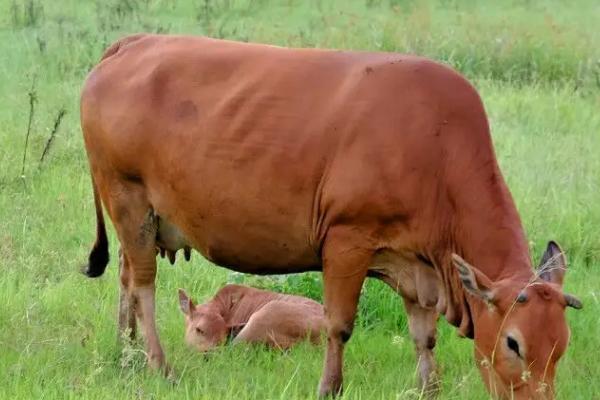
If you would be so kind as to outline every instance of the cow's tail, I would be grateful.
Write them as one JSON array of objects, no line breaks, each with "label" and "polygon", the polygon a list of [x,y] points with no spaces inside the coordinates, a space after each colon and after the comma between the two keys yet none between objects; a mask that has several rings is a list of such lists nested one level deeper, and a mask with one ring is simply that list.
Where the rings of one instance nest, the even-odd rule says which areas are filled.
[{"label": "cow's tail", "polygon": [[89,256],[87,265],[83,266],[82,271],[85,275],[91,278],[99,277],[103,274],[109,261],[108,241],[100,196],[99,197],[98,189],[93,176],[92,177],[92,182],[95,208],[96,212],[96,240],[90,253]]},{"label": "cow's tail", "polygon": [[[88,263],[81,268],[82,273],[91,278],[99,277],[103,274],[109,261],[108,241],[103,213],[102,204],[98,191],[97,185],[92,174],[92,182],[95,208],[96,212],[96,240],[90,253],[88,259]],[[105,50],[101,58],[101,62],[115,55],[128,44],[136,41],[146,36],[146,34],[136,34],[122,38],[115,42]]]}]

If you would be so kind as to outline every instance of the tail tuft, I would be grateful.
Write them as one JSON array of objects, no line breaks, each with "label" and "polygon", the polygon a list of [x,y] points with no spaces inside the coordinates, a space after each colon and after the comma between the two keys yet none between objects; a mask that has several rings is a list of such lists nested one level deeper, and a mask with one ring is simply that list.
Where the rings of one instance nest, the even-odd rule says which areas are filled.
[{"label": "tail tuft", "polygon": [[104,241],[95,245],[89,255],[88,263],[82,267],[81,272],[87,276],[87,277],[94,278],[101,276],[104,272],[108,264],[109,260],[108,242]]},{"label": "tail tuft", "polygon": [[109,261],[109,244],[106,232],[101,201],[98,191],[98,189],[93,176],[92,177],[92,181],[94,200],[96,215],[96,240],[90,253],[88,259],[88,263],[81,268],[81,272],[88,277],[93,278],[101,276],[104,272]]}]

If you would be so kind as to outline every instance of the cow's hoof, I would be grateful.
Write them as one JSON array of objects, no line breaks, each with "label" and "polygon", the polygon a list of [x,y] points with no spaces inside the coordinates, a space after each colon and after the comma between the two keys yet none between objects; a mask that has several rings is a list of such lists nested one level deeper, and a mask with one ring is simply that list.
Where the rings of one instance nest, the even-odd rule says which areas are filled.
[{"label": "cow's hoof", "polygon": [[330,381],[322,380],[319,386],[318,395],[319,398],[324,399],[336,398],[342,394],[342,386],[341,382],[337,381]]},{"label": "cow's hoof", "polygon": [[164,356],[161,351],[160,354],[153,356],[148,356],[147,360],[148,364],[147,364],[150,369],[159,373],[169,381],[175,383],[176,379],[176,375],[174,371],[170,366],[165,360]]},{"label": "cow's hoof", "polygon": [[421,389],[421,392],[424,399],[426,399],[430,400],[438,398],[439,395],[441,391],[441,387],[438,381],[437,383],[432,383]]},{"label": "cow's hoof", "polygon": [[165,367],[163,367],[163,373],[168,382],[172,385],[175,386],[179,383],[179,381],[178,377],[173,368],[172,369],[169,365],[165,365]]},{"label": "cow's hoof", "polygon": [[420,384],[421,392],[425,399],[436,399],[441,391],[441,382],[438,375],[436,371],[432,371],[429,376],[427,382],[423,383],[422,381]]},{"label": "cow's hoof", "polygon": [[157,365],[154,363],[149,364],[150,368],[155,371],[161,375],[170,383],[174,385],[178,383],[178,379],[177,375],[174,370],[170,365],[164,362],[159,365]]}]

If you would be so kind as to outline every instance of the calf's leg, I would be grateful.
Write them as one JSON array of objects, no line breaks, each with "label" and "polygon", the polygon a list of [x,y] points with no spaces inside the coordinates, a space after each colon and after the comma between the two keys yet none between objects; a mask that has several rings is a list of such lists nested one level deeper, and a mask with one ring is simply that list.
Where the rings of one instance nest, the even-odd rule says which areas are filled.
[{"label": "calf's leg", "polygon": [[362,248],[364,238],[358,237],[349,230],[336,230],[332,229],[329,233],[323,248],[323,266],[324,298],[327,334],[327,346],[324,367],[319,388],[319,397],[336,396],[342,393],[343,373],[343,357],[344,345],[351,338],[360,293],[373,252]]},{"label": "calf's leg", "polygon": [[308,338],[314,341],[319,338],[322,318],[320,315],[315,315],[315,311],[305,305],[287,301],[281,301],[275,300],[268,303],[250,317],[247,323],[235,338],[233,342],[263,343],[275,348],[283,350],[291,347],[298,342]]},{"label": "calf's leg", "polygon": [[437,331],[436,324],[438,315],[435,309],[430,309],[424,308],[417,303],[405,298],[404,302],[407,312],[409,320],[409,331],[415,345],[418,363],[419,377],[419,385],[423,393],[429,397],[433,397],[437,395],[439,391],[439,378],[433,353],[436,342],[436,335]]},{"label": "calf's leg", "polygon": [[282,350],[290,348],[295,343],[295,338],[291,337],[277,327],[267,325],[265,321],[261,321],[262,317],[254,318],[258,314],[254,314],[249,320],[245,327],[238,334],[232,342],[235,344],[242,342],[254,344],[265,344],[271,347]]}]

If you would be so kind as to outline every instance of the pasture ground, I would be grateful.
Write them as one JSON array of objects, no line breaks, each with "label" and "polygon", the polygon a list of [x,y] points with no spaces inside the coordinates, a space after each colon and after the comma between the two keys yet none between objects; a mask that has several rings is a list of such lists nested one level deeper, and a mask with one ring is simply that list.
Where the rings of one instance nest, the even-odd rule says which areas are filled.
[{"label": "pasture ground", "polygon": [[[519,208],[536,261],[549,238],[557,240],[566,249],[570,263],[565,289],[580,296],[585,306],[582,311],[567,310],[573,341],[558,371],[558,399],[600,399],[600,366],[598,355],[600,324],[600,34],[600,3],[592,0],[497,1],[305,0],[114,0],[81,2],[77,0],[2,0],[0,10],[0,398],[80,398],[301,399],[314,397],[322,365],[322,349],[304,345],[284,354],[247,347],[225,347],[204,360],[183,345],[183,321],[177,305],[176,289],[181,286],[202,300],[227,281],[239,281],[321,299],[319,274],[274,278],[245,277],[211,265],[195,253],[190,264],[180,259],[174,267],[160,260],[158,284],[158,326],[168,358],[180,377],[175,387],[145,370],[142,348],[137,342],[120,349],[116,347],[117,245],[111,229],[111,262],[103,278],[88,280],[78,272],[94,237],[95,222],[89,175],[78,120],[79,89],[86,74],[108,44],[124,34],[142,31],[190,33],[284,45],[409,52],[426,55],[450,64],[468,76],[478,88],[488,111],[499,162]],[[414,354],[400,300],[379,282],[368,282],[364,289],[356,331],[346,350],[346,399],[416,399]],[[443,399],[487,399],[472,357],[472,342],[459,339],[449,325],[440,319],[437,358],[443,374]],[[24,175],[21,171],[29,118],[31,122]],[[54,135],[52,130],[63,108],[66,113]],[[40,161],[44,148],[52,136],[46,156]]]}]

